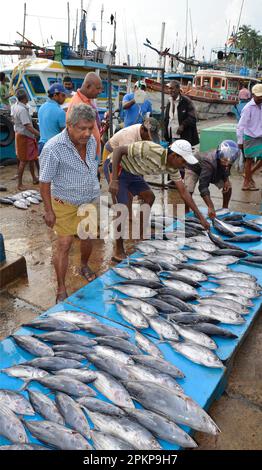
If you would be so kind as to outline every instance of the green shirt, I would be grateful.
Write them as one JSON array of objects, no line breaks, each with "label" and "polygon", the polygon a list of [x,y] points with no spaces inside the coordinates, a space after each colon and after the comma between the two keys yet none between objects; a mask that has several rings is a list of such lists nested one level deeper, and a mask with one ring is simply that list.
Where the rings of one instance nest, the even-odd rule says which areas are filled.
[{"label": "green shirt", "polygon": [[5,84],[0,83],[0,104],[5,105],[9,105],[9,99],[4,97],[9,94],[8,91],[8,86]]},{"label": "green shirt", "polygon": [[181,181],[181,176],[179,170],[167,165],[167,149],[165,149],[161,146],[151,141],[140,141],[132,144],[128,145],[128,154],[123,156],[121,161],[121,165],[123,169],[133,174],[140,175],[158,175],[168,173],[173,181]]}]

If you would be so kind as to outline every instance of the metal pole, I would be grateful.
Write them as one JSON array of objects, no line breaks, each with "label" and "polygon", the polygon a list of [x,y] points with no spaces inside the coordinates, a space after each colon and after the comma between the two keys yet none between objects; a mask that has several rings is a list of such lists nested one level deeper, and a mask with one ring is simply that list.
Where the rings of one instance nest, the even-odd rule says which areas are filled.
[{"label": "metal pole", "polygon": [[[161,135],[162,141],[164,138],[164,69],[162,69],[161,72]],[[165,184],[165,176],[166,175],[162,174],[162,186],[166,185]]]},{"label": "metal pole", "polygon": [[67,2],[67,9],[68,25],[68,43],[70,46],[70,11],[69,2]]},{"label": "metal pole", "polygon": [[[165,22],[162,23],[161,35],[160,48],[160,52],[164,51],[163,50],[164,39],[165,31]],[[161,68],[162,64],[162,57],[160,54],[159,59],[159,68]],[[157,82],[160,82],[160,73],[158,72],[157,78]]]},{"label": "metal pole", "polygon": [[102,3],[101,12],[101,25],[100,40],[100,44],[101,48],[103,44],[102,41],[102,36],[103,22],[102,24],[103,20],[104,6]]},{"label": "metal pole", "polygon": [[110,65],[107,66],[108,84],[108,101],[109,119],[109,125],[110,137],[114,136],[113,135],[113,124],[112,105],[112,92],[111,73],[111,69]]},{"label": "metal pole", "polygon": [[24,14],[23,29],[23,44],[25,41],[25,32],[26,16],[26,3],[24,3]]}]

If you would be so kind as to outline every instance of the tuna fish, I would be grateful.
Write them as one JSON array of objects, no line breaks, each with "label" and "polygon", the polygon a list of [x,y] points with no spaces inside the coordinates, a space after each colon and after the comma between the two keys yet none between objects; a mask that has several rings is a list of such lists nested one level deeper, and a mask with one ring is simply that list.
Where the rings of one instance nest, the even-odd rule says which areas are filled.
[{"label": "tuna fish", "polygon": [[23,324],[23,326],[27,326],[31,328],[36,328],[46,330],[50,330],[57,331],[55,330],[66,331],[74,331],[79,330],[78,326],[63,320],[59,320],[54,318],[50,317],[38,318],[33,320],[28,323]]},{"label": "tuna fish", "polygon": [[75,431],[59,424],[48,421],[26,421],[25,424],[28,429],[32,435],[41,441],[58,449],[63,450],[92,450],[91,446],[83,436]]},{"label": "tuna fish", "polygon": [[205,251],[191,249],[187,249],[185,253],[186,253],[187,257],[193,260],[198,260],[203,261],[208,260],[211,256],[211,254]]},{"label": "tuna fish", "polygon": [[201,345],[188,341],[182,342],[174,342],[170,343],[173,349],[177,352],[181,354],[193,362],[207,367],[214,368],[224,368],[223,364],[213,351]]},{"label": "tuna fish", "polygon": [[133,446],[129,443],[122,439],[115,436],[98,431],[92,430],[91,433],[91,437],[93,441],[96,450],[135,450],[135,447]]},{"label": "tuna fish", "polygon": [[147,320],[144,315],[140,312],[130,307],[126,307],[123,305],[117,305],[116,307],[118,312],[124,320],[125,320],[129,323],[136,328],[140,329],[147,328],[149,325]]},{"label": "tuna fish", "polygon": [[26,365],[34,366],[34,365],[38,368],[39,368],[50,371],[56,371],[67,368],[74,368],[76,369],[82,367],[81,363],[78,361],[73,360],[54,356],[56,357],[45,357],[37,358],[31,361],[27,361]]},{"label": "tuna fish", "polygon": [[55,402],[46,395],[38,391],[34,391],[27,389],[30,401],[33,406],[35,411],[39,414],[46,419],[51,421],[62,425],[64,424],[64,420],[57,408]]},{"label": "tuna fish", "polygon": [[94,384],[98,391],[104,395],[104,396],[110,400],[116,405],[122,407],[128,407],[135,408],[131,397],[129,393],[123,385],[108,373],[99,371],[97,372],[97,376],[96,380]]},{"label": "tuna fish", "polygon": [[90,438],[90,428],[87,420],[82,410],[80,405],[73,399],[69,396],[61,392],[56,394],[56,403],[58,408],[66,423],[73,429],[78,432],[86,438]]},{"label": "tuna fish", "polygon": [[25,380],[30,379],[34,379],[36,380],[43,377],[48,376],[48,372],[44,370],[34,367],[30,366],[26,366],[21,364],[21,365],[14,366],[4,369],[0,371],[12,377],[21,378],[19,379]]},{"label": "tuna fish", "polygon": [[78,398],[76,401],[82,406],[88,410],[95,412],[102,413],[109,415],[116,416],[123,416],[126,414],[125,413],[122,409],[117,406],[102,400],[91,397],[81,397],[83,398]]},{"label": "tuna fish", "polygon": [[38,382],[42,385],[52,390],[59,391],[66,393],[71,396],[71,395],[79,397],[84,396],[95,396],[96,394],[94,390],[85,384],[71,377],[67,377],[63,375],[58,375],[54,376],[50,376],[38,379]]},{"label": "tuna fish", "polygon": [[145,336],[138,332],[136,332],[135,337],[136,342],[140,348],[142,350],[149,354],[151,356],[162,358],[163,356],[162,352],[159,349],[156,344],[155,344]]},{"label": "tuna fish", "polygon": [[107,287],[107,289],[112,289],[122,293],[128,296],[138,298],[147,298],[154,297],[157,293],[156,291],[150,288],[141,286],[129,285],[114,285],[116,286]]},{"label": "tuna fish", "polygon": [[151,327],[159,336],[163,341],[163,339],[170,340],[178,340],[178,334],[176,330],[173,325],[169,322],[159,317],[154,318],[154,317],[150,318],[149,319],[149,323]]},{"label": "tuna fish", "polygon": [[127,298],[119,299],[121,298],[117,298],[112,301],[109,302],[114,304],[116,303],[122,305],[126,307],[130,307],[139,311],[144,315],[147,317],[148,316],[154,316],[158,314],[158,312],[156,308],[148,303],[140,299],[136,299],[132,298],[131,299]]},{"label": "tuna fish", "polygon": [[62,357],[63,359],[67,359],[74,360],[80,362],[84,360],[85,360],[85,356],[83,355],[68,351],[56,351],[55,353],[55,357]]},{"label": "tuna fish", "polygon": [[179,298],[183,297],[182,300],[188,299],[186,300],[188,300],[197,298],[199,295],[196,289],[188,284],[184,282],[177,280],[165,280],[163,279],[164,286],[177,290],[180,294],[176,296]]},{"label": "tuna fish", "polygon": [[129,380],[148,381],[146,382],[154,383],[158,384],[170,390],[170,392],[175,393],[178,391],[183,393],[183,390],[179,384],[170,375],[163,373],[144,365],[138,364],[127,366],[128,376],[129,374]]},{"label": "tuna fish", "polygon": [[185,377],[184,373],[180,370],[174,365],[167,361],[161,358],[158,358],[147,355],[138,355],[136,356],[132,356],[135,362],[149,367],[155,369],[160,372],[167,374],[174,378],[183,378]]},{"label": "tuna fish", "polygon": [[119,276],[123,278],[131,280],[134,279],[140,279],[141,277],[133,268],[129,267],[113,267],[112,270]]},{"label": "tuna fish", "polygon": [[238,337],[237,335],[226,329],[213,324],[207,323],[198,323],[192,326],[192,328],[196,330],[204,333],[208,335],[220,336],[225,338],[234,339]]},{"label": "tuna fish", "polygon": [[104,345],[109,346],[111,347],[127,353],[128,354],[139,354],[142,352],[134,344],[121,338],[113,337],[97,337],[96,339],[98,343]]},{"label": "tuna fish", "polygon": [[41,341],[40,340],[28,335],[11,335],[11,336],[19,346],[27,351],[33,355],[38,356],[54,356],[54,352],[51,347],[45,344]]},{"label": "tuna fish", "polygon": [[180,336],[189,341],[200,345],[212,350],[217,349],[217,346],[215,342],[205,334],[201,332],[197,331],[197,332],[188,326],[186,326],[175,324],[175,328],[177,332],[178,332]]},{"label": "tuna fish", "polygon": [[0,435],[1,435],[8,439],[13,443],[17,443],[21,444],[29,442],[24,428],[21,422],[11,409],[2,403],[0,403]]},{"label": "tuna fish", "polygon": [[22,395],[12,390],[0,389],[0,405],[2,404],[6,406],[15,413],[18,414],[23,415],[27,415],[31,416],[35,414],[34,410],[26,398]]},{"label": "tuna fish", "polygon": [[13,445],[8,445],[0,446],[0,451],[17,451],[32,450],[30,451],[37,450],[49,450],[47,447],[35,444],[11,444]]},{"label": "tuna fish", "polygon": [[80,369],[73,369],[67,368],[69,369],[63,369],[59,371],[54,371],[52,372],[56,375],[61,375],[74,378],[79,381],[85,383],[89,383],[93,382],[96,378],[96,371],[92,370],[88,370],[84,368]]},{"label": "tuna fish", "polygon": [[94,347],[93,347],[91,351],[89,352],[93,352],[96,354],[101,357],[110,357],[115,359],[119,362],[125,364],[133,364],[133,361],[129,354],[127,354],[124,352],[117,349],[112,348],[112,347],[102,345],[98,345]]},{"label": "tuna fish", "polygon": [[70,332],[62,331],[51,331],[53,332],[45,333],[37,335],[37,338],[53,343],[66,343],[79,344],[85,346],[91,346],[95,344],[97,344],[96,343],[85,335],[75,334]]},{"label": "tuna fish", "polygon": [[205,411],[195,402],[189,397],[181,393],[172,393],[167,389],[151,382],[127,382],[126,385],[133,397],[147,409],[165,416],[171,420],[191,427],[196,430],[216,435],[219,431],[218,427]]},{"label": "tuna fish", "polygon": [[201,314],[202,315],[206,315],[219,320],[220,322],[228,324],[233,324],[237,325],[244,324],[245,320],[239,313],[235,312],[232,310],[213,305],[197,305],[196,304],[195,309],[196,312]]},{"label": "tuna fish", "polygon": [[[258,235],[244,234],[246,235],[239,235],[235,236],[230,239],[230,242],[244,243],[257,242],[261,241],[262,237],[262,236]],[[226,240],[227,242],[227,239]]]}]

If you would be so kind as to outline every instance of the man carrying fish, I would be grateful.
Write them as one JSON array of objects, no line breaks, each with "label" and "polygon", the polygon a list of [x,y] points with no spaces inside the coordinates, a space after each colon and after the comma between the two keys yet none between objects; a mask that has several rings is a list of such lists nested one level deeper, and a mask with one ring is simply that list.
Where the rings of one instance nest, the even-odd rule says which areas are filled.
[{"label": "man carrying fish", "polygon": [[[95,206],[100,194],[99,182],[97,177],[96,140],[92,135],[95,125],[96,113],[94,109],[84,103],[73,106],[68,116],[66,129],[46,143],[42,151],[40,161],[40,188],[45,207],[45,221],[48,226],[54,229],[58,237],[57,244],[57,251],[54,261],[58,285],[56,302],[63,300],[67,297],[65,278],[67,272],[69,251],[75,236],[78,232],[78,226],[86,215],[79,215],[79,206],[91,203]],[[80,274],[90,281],[96,276],[89,268],[88,263],[92,248],[92,240],[89,238],[80,240],[81,258]],[[96,210],[92,210],[89,218],[96,214]],[[98,222],[94,220],[94,225]]]},{"label": "man carrying fish", "polygon": [[217,151],[197,156],[197,164],[193,165],[188,165],[185,171],[185,185],[190,194],[192,195],[195,189],[197,182],[199,182],[199,190],[200,194],[208,208],[208,216],[212,219],[216,217],[216,213],[209,189],[210,184],[213,184],[222,190],[223,200],[223,208],[228,208],[228,207],[232,192],[232,188],[229,178],[231,166],[239,156],[239,149],[237,144],[231,140],[225,140],[218,146]]},{"label": "man carrying fish", "polygon": [[[184,201],[194,212],[205,229],[209,229],[209,224],[200,212],[188,191],[187,191],[181,178],[179,170],[187,164],[193,165],[199,162],[192,154],[192,148],[188,141],[182,140],[177,140],[166,150],[162,146],[150,141],[146,141],[136,142],[127,146],[120,146],[113,151],[110,164],[108,168],[110,176],[110,181],[109,190],[113,197],[117,197],[117,202],[125,204],[128,197],[127,188],[123,181],[131,175],[158,175],[168,173],[176,185],[177,190]],[[145,198],[144,196],[152,192],[148,184],[144,181],[145,187],[141,193],[139,184],[134,183],[132,187],[132,194],[137,195],[146,203],[152,206],[154,199]]]}]

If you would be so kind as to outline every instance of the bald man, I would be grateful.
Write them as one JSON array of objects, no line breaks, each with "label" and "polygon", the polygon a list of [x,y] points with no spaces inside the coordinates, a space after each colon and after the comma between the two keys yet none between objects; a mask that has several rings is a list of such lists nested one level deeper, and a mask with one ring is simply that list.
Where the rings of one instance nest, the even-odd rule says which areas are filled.
[{"label": "bald man", "polygon": [[93,100],[101,93],[103,89],[102,82],[99,76],[94,72],[89,72],[86,76],[80,89],[77,90],[77,91],[71,100],[67,112],[67,117],[70,113],[70,111],[74,105],[82,103],[87,104],[94,108],[96,112],[96,121],[93,133],[97,143],[97,155],[100,160],[101,154],[101,144],[99,126],[100,128],[100,123],[98,114],[97,109]]}]

